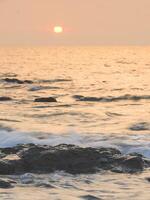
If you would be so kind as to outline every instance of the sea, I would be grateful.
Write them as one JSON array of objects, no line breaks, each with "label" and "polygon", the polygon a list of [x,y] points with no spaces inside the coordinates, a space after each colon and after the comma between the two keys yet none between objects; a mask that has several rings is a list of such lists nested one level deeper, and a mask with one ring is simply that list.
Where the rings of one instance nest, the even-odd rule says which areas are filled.
[{"label": "sea", "polygon": [[[13,101],[0,101],[0,148],[11,147],[20,144],[26,144],[31,143],[55,146],[59,144],[73,144],[84,147],[113,147],[118,149],[124,154],[135,152],[150,158],[150,46],[144,46],[55,46],[46,47],[42,46],[37,47],[0,47],[0,97],[10,97]],[[120,174],[108,171],[104,171],[93,174],[88,174],[73,175],[60,171],[48,174],[33,174],[35,182],[41,180],[46,183],[49,182],[54,186],[53,188],[37,187],[33,184],[27,185],[22,183],[20,176],[7,176],[7,178],[12,178],[20,183],[15,188],[9,189],[0,189],[0,199],[5,200],[71,200],[94,200],[98,199],[107,200],[150,200],[150,184],[146,178],[150,176],[150,170],[148,169],[141,173],[133,174]],[[56,98],[57,102],[35,102],[34,100],[40,97],[52,97]],[[6,79],[30,80],[32,83],[25,82],[21,84],[14,82],[7,82]],[[0,178],[6,178],[4,176],[0,176]]]}]

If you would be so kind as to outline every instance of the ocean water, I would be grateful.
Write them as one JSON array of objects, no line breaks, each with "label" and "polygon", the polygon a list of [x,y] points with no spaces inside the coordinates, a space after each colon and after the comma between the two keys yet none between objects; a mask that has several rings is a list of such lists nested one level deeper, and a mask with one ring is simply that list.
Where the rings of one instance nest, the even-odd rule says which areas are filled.
[{"label": "ocean water", "polygon": [[[150,61],[150,47],[125,47],[19,47],[0,47],[0,97],[4,96],[11,97],[13,101],[0,101],[0,147],[8,147],[23,143],[30,143],[56,145],[61,143],[74,144],[81,146],[104,147],[116,147],[124,153],[136,152],[150,158]],[[90,195],[96,198],[107,200],[112,199],[123,199],[150,200],[149,182],[145,179],[150,175],[148,169],[142,173],[134,175],[124,174],[118,174],[110,172],[104,172],[88,175],[72,175],[61,172],[45,175],[35,175],[35,181],[42,180],[50,183],[55,186],[53,189],[43,188],[37,188],[34,184],[26,186],[21,183],[13,189],[5,190],[0,189],[0,199],[19,200],[46,200],[51,199],[58,200],[90,199]],[[34,102],[35,98],[40,97],[48,97],[50,96],[57,99],[57,103],[44,103]],[[15,78],[21,80],[32,80],[33,84],[27,84],[9,83],[3,80],[6,78]],[[21,177],[10,177],[18,180]]]}]

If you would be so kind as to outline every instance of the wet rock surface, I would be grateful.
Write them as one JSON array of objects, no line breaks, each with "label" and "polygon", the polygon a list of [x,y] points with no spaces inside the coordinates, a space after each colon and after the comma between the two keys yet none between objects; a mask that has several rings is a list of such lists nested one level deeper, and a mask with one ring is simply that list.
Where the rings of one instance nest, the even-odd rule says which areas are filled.
[{"label": "wet rock surface", "polygon": [[13,99],[9,97],[2,96],[1,98],[0,96],[0,101],[11,101]]},{"label": "wet rock surface", "polygon": [[55,98],[51,97],[43,97],[41,98],[37,98],[33,101],[36,102],[57,102],[57,100]]},{"label": "wet rock surface", "polygon": [[2,179],[0,179],[0,188],[7,189],[14,187],[13,186],[11,183],[11,181],[7,181]]},{"label": "wet rock surface", "polygon": [[4,82],[18,84],[31,84],[34,82],[30,80],[20,80],[16,78],[6,78],[2,80],[4,81]]},{"label": "wet rock surface", "polygon": [[36,183],[35,186],[37,187],[41,187],[51,189],[56,188],[54,186],[49,183],[39,182],[40,183]]},{"label": "wet rock surface", "polygon": [[147,177],[146,179],[150,184],[150,177]]},{"label": "wet rock surface", "polygon": [[[84,148],[73,145],[68,145],[62,144],[54,147],[45,145],[41,146],[41,145],[28,144],[26,145],[19,145],[15,147],[10,148],[6,148],[0,149],[1,154],[0,163],[0,175],[7,174],[12,174],[35,173],[48,173],[58,171],[56,170],[64,171],[71,174],[82,174],[94,173],[100,170],[110,170],[115,172],[124,173],[132,173],[141,172],[145,168],[150,167],[150,160],[145,158],[140,155],[122,155],[120,151],[116,149],[112,148]],[[19,159],[7,159],[8,155],[14,155],[15,153]],[[31,177],[25,177],[27,180],[31,179]]]},{"label": "wet rock surface", "polygon": [[86,196],[81,196],[82,199],[89,200],[101,200],[101,198],[96,197],[92,195],[84,195]]},{"label": "wet rock surface", "polygon": [[150,124],[146,122],[142,122],[134,124],[128,128],[131,130],[132,131],[141,131],[150,130]]}]

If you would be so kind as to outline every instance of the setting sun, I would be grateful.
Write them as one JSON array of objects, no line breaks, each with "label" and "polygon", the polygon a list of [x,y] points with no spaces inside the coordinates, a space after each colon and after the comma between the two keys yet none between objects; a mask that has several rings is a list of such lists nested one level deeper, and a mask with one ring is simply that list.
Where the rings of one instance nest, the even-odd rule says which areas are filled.
[{"label": "setting sun", "polygon": [[63,28],[60,26],[55,26],[54,28],[54,32],[57,33],[62,33],[63,32]]}]

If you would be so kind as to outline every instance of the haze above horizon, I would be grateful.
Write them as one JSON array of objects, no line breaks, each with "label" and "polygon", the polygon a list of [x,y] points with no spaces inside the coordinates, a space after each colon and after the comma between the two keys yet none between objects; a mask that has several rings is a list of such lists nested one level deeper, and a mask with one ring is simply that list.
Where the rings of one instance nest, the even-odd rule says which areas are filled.
[{"label": "haze above horizon", "polygon": [[[73,44],[80,45],[150,45],[150,28],[149,24],[150,18],[150,0],[83,0],[43,0],[0,0],[0,45],[75,45]],[[53,31],[56,26],[62,27],[63,30],[61,34],[57,34]]]}]

